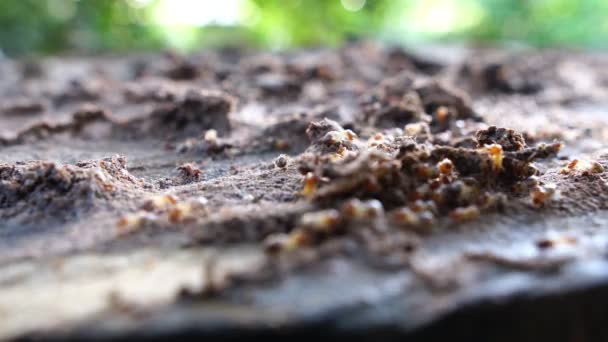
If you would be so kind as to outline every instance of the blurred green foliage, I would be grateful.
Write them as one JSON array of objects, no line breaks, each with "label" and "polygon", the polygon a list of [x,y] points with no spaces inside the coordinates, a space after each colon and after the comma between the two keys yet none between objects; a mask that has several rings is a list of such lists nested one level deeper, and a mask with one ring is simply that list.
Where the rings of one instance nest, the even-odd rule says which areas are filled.
[{"label": "blurred green foliage", "polygon": [[55,53],[70,49],[87,50],[107,50],[129,48],[152,48],[164,46],[164,42],[161,37],[153,27],[145,23],[145,9],[132,6],[129,2],[122,0],[105,0],[101,1],[89,0],[76,1],[70,0],[1,0],[0,5],[0,50],[10,55],[19,55],[33,53]]},{"label": "blurred green foliage", "polygon": [[[163,0],[0,0],[0,51],[10,56],[56,53],[73,50],[85,52],[158,49],[167,47],[189,49],[205,46],[244,45],[267,48],[319,45],[335,46],[352,37],[375,38],[399,43],[416,41],[517,42],[539,46],[563,46],[605,48],[608,43],[608,0],[270,0],[193,0],[189,1]],[[187,7],[182,13],[205,13],[206,9],[221,16],[228,3],[236,4],[239,10],[237,21],[219,25],[211,21],[198,25],[162,21],[169,5]],[[360,10],[347,9],[350,5],[363,5]]]},{"label": "blurred green foliage", "polygon": [[539,46],[568,46],[594,48],[606,48],[608,43],[608,1],[603,0],[478,0],[484,11],[483,19],[475,28],[459,34],[473,40],[479,40],[492,41],[505,39],[519,41]]},{"label": "blurred green foliage", "polygon": [[260,16],[252,26],[260,44],[264,46],[271,46],[275,44],[296,46],[307,45],[336,45],[348,38],[362,36],[372,38],[382,30],[388,11],[392,6],[391,1],[381,0],[368,1],[361,10],[354,12],[345,10],[340,0],[318,1],[251,0]]}]

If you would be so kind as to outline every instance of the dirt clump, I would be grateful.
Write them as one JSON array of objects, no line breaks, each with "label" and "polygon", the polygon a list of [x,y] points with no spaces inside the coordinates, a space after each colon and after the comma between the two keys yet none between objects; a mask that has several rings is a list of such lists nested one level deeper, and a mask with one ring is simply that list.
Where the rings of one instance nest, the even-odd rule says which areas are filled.
[{"label": "dirt clump", "polygon": [[214,129],[221,133],[229,132],[231,128],[229,114],[233,109],[235,100],[228,95],[219,92],[191,90],[186,93],[182,98],[175,102],[161,105],[154,110],[148,117],[129,123],[141,132],[148,134],[153,134],[167,136],[179,135],[184,136],[198,135],[201,131],[209,129]]},{"label": "dirt clump", "polygon": [[516,133],[513,129],[499,128],[495,126],[491,126],[487,129],[478,131],[476,137],[478,144],[478,148],[487,145],[497,144],[501,146],[504,151],[520,151],[526,147],[526,143],[522,134]]},{"label": "dirt clump", "polygon": [[112,206],[114,198],[128,198],[130,194],[144,187],[145,182],[129,173],[126,168],[126,160],[122,155],[94,161],[86,161],[63,165],[51,162],[33,162],[6,164],[0,165],[0,216],[5,219],[19,217],[23,220],[31,221],[43,217],[50,217],[62,219],[77,215],[85,208],[89,210],[93,207],[101,205]]}]

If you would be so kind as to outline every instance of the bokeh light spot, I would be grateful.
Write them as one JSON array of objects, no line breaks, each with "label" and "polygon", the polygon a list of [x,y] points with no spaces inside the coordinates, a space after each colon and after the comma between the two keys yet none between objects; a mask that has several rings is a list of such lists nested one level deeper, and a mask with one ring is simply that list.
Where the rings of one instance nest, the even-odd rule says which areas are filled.
[{"label": "bokeh light spot", "polygon": [[341,0],[341,3],[344,8],[349,11],[355,12],[361,10],[364,6],[366,2],[366,0]]}]

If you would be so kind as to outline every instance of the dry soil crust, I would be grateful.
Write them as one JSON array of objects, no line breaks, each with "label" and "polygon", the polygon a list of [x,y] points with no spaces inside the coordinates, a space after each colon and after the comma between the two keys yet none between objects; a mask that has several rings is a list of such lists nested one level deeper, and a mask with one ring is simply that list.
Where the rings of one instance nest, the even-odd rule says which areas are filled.
[{"label": "dry soil crust", "polygon": [[[446,60],[365,42],[334,50],[293,51],[273,54],[228,50],[181,57],[172,54],[121,57],[44,59],[38,62],[2,61],[0,69],[0,337],[89,338],[203,336],[244,338],[313,335],[320,330],[337,337],[418,337],[509,338],[513,337],[602,340],[602,312],[587,299],[591,292],[605,297],[608,191],[605,152],[608,99],[608,56],[555,51],[506,53],[489,50],[458,51],[463,58]],[[511,328],[539,314],[547,318],[544,324],[519,330]],[[558,324],[575,312],[584,312],[587,323]],[[485,316],[491,329],[471,329],[471,322]],[[495,324],[515,315],[522,318]]]}]

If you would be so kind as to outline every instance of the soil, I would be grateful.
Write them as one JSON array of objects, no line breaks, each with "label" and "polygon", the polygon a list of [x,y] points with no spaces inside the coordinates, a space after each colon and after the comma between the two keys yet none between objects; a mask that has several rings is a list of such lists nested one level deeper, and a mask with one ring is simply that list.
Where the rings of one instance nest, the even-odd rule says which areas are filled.
[{"label": "soil", "polygon": [[[342,48],[265,53],[230,49],[179,56],[175,54],[48,58],[35,62],[38,73],[31,75],[32,61],[1,61],[0,69],[0,338],[87,339],[189,337],[315,336],[319,330],[336,337],[439,338],[452,335],[470,339],[501,338],[601,340],[606,333],[600,324],[555,324],[582,311],[597,323],[600,313],[582,298],[594,291],[603,296],[608,286],[607,238],[608,176],[607,169],[608,55],[581,52],[442,48],[407,50],[358,41]],[[539,305],[547,324],[514,330]],[[492,329],[468,329],[483,316]],[[570,307],[555,311],[559,297]]]}]

